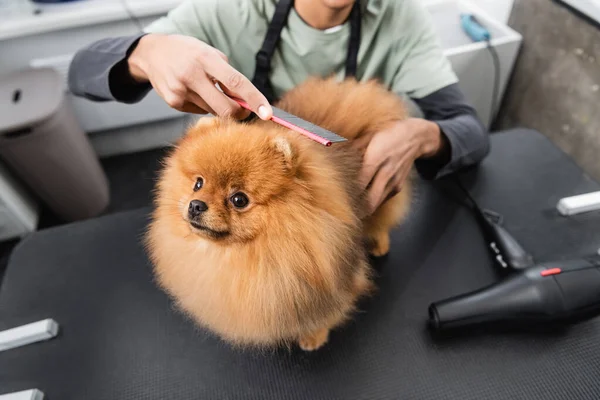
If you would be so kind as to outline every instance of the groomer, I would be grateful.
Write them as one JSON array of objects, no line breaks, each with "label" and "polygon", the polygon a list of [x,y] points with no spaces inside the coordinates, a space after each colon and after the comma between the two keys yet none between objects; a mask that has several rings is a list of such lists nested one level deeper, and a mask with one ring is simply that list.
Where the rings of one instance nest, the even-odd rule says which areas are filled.
[{"label": "groomer", "polygon": [[353,76],[361,80],[376,78],[397,94],[412,99],[422,113],[423,118],[411,118],[375,135],[366,147],[362,178],[369,191],[370,206],[374,209],[389,196],[400,190],[413,162],[424,179],[435,179],[480,161],[489,152],[488,134],[457,86],[457,78],[443,53],[426,9],[416,0],[185,0],[166,16],[155,21],[140,34],[101,40],[78,52],[72,62],[68,83],[73,94],[100,101],[139,102],[152,88],[172,107],[180,111],[246,118],[249,113],[214,87],[216,82],[228,93],[246,101],[260,118],[267,119],[272,115],[271,104],[285,92],[312,75],[325,76],[335,74],[340,78]]}]

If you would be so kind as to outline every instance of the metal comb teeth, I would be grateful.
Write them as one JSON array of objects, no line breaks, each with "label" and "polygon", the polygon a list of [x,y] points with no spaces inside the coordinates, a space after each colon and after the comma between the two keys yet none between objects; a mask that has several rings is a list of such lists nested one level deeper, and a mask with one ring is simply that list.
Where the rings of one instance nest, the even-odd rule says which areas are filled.
[{"label": "metal comb teeth", "polygon": [[[331,146],[332,143],[342,142],[347,141],[347,139],[319,126],[316,125],[276,107],[272,106],[273,114],[271,120],[287,128],[295,131],[325,146]],[[251,111],[252,111],[248,104],[241,100],[232,98],[243,107]]]},{"label": "metal comb teeth", "polygon": [[348,141],[347,139],[336,134],[330,131],[284,111],[276,107],[272,107],[273,111],[273,115],[272,119],[273,121],[298,132],[326,146],[330,146],[333,143]]}]

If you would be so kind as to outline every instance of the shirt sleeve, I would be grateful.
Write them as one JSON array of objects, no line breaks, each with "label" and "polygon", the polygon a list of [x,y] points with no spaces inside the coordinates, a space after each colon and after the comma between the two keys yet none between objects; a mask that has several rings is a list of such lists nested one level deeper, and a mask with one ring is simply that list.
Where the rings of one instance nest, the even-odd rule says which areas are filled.
[{"label": "shirt sleeve", "polygon": [[134,103],[141,100],[151,89],[150,83],[140,84],[133,80],[129,73],[126,60],[144,33],[134,35],[103,39],[95,42],[77,52],[74,56],[69,67],[68,78],[68,85],[71,92],[75,95],[95,101],[110,101],[115,100],[126,103]]},{"label": "shirt sleeve", "polygon": [[440,128],[442,134],[447,144],[447,152],[435,158],[416,160],[415,166],[419,174],[425,179],[437,179],[469,166],[475,165],[485,158],[489,152],[490,147],[488,131],[478,117],[475,110],[467,101],[457,84],[452,84],[420,99],[414,99],[415,103],[421,108],[424,118],[436,123]]},{"label": "shirt sleeve", "polygon": [[[70,91],[75,95],[95,101],[116,101],[126,103],[135,103],[141,101],[153,87],[148,83],[137,83],[130,75],[127,63],[127,59],[138,43],[141,37],[149,33],[176,34],[190,35],[211,45],[209,16],[214,17],[217,13],[217,5],[219,0],[186,0],[167,14],[153,22],[140,33],[128,36],[107,38],[95,42],[79,50],[74,56],[69,68],[68,83]],[[198,19],[198,9],[203,9],[204,20]]]}]

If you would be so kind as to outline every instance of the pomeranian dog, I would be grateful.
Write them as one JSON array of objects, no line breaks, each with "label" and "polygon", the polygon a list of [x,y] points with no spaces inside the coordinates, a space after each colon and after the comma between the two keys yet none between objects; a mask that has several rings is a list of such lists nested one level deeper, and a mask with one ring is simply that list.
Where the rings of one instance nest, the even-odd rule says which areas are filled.
[{"label": "pomeranian dog", "polygon": [[156,187],[155,209],[147,234],[146,246],[154,266],[157,283],[192,320],[235,346],[270,346],[298,344],[305,351],[318,349],[327,342],[330,331],[350,319],[360,298],[371,293],[373,286],[368,255],[383,256],[389,251],[389,232],[401,222],[409,209],[411,184],[406,181],[401,192],[388,200],[371,215],[364,217],[365,191],[357,181],[364,151],[352,146],[353,139],[373,134],[407,117],[406,108],[400,98],[373,81],[361,83],[350,79],[338,83],[332,78],[311,78],[285,95],[276,106],[349,139],[326,147],[271,121],[241,122],[223,118],[203,117],[191,127],[166,159]]}]

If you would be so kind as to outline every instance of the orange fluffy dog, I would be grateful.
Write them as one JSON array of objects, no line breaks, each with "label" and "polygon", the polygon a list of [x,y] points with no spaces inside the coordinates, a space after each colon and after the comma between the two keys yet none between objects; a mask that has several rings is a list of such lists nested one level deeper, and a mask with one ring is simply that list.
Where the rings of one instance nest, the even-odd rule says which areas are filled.
[{"label": "orange fluffy dog", "polygon": [[240,122],[218,118],[202,118],[192,127],[166,161],[157,188],[156,207],[147,237],[147,247],[154,265],[158,283],[194,321],[235,345],[270,346],[297,342],[303,350],[315,350],[327,342],[329,331],[350,318],[360,297],[368,294],[372,288],[365,241],[372,255],[381,256],[389,251],[389,231],[404,218],[410,203],[410,181],[400,193],[386,202],[372,216],[361,218],[365,197],[357,179],[363,155],[351,145],[351,139],[372,134],[399,120],[406,118],[404,105],[398,97],[373,82],[358,83],[350,79],[338,84],[332,79],[314,78],[288,92],[276,106],[345,137],[350,141],[325,147],[270,121]]}]

